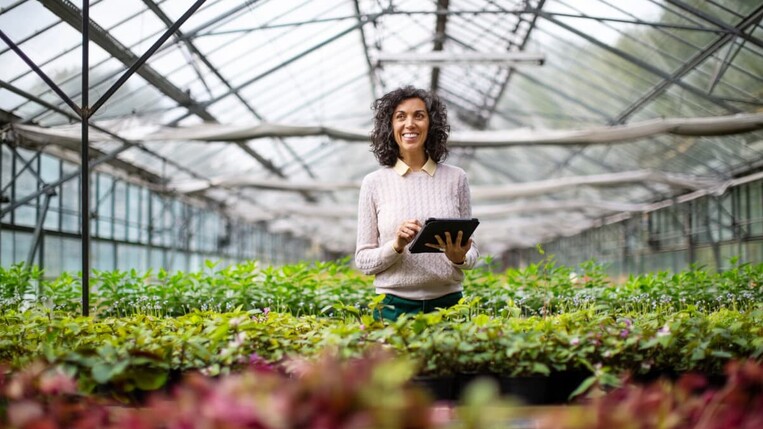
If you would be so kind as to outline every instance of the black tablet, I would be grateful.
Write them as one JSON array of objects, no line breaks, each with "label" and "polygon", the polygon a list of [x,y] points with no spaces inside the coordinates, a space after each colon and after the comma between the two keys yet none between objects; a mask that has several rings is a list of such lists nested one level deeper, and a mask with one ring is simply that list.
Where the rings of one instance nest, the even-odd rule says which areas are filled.
[{"label": "black tablet", "polygon": [[450,232],[452,241],[456,239],[459,231],[463,231],[462,241],[462,245],[465,245],[479,224],[479,220],[475,218],[469,219],[428,218],[423,227],[417,236],[411,244],[408,250],[412,253],[439,253],[441,250],[427,246],[426,243],[438,245],[435,235],[439,235],[442,240],[445,241],[445,231]]}]

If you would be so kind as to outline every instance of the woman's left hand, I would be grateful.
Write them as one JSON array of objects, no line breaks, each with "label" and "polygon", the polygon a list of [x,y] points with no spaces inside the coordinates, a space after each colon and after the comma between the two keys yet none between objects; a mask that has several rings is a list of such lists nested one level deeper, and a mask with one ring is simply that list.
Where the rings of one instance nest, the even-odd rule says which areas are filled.
[{"label": "woman's left hand", "polygon": [[438,245],[427,243],[426,246],[439,249],[444,252],[447,258],[452,262],[458,265],[465,263],[467,253],[471,247],[472,243],[472,239],[470,238],[465,245],[461,246],[463,231],[459,231],[457,235],[456,240],[452,240],[450,232],[445,231],[445,242],[439,235],[435,235],[435,239],[438,241]]}]

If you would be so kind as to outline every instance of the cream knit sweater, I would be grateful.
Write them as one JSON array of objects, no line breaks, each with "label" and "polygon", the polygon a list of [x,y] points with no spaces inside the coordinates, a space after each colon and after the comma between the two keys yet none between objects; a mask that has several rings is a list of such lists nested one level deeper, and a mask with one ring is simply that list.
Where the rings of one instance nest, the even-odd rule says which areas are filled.
[{"label": "cream knit sweater", "polygon": [[463,269],[472,269],[480,255],[474,242],[466,257],[466,261],[461,265],[452,264],[443,253],[410,254],[407,245],[400,255],[393,248],[396,230],[405,219],[418,219],[423,226],[426,219],[431,217],[446,218],[471,218],[470,192],[466,174],[461,168],[439,163],[433,176],[423,171],[409,171],[401,177],[393,168],[382,168],[369,174],[363,179],[359,196],[357,241],[355,263],[358,269],[367,274],[375,274],[374,284],[377,293],[385,293],[416,300],[433,299],[462,289]]}]

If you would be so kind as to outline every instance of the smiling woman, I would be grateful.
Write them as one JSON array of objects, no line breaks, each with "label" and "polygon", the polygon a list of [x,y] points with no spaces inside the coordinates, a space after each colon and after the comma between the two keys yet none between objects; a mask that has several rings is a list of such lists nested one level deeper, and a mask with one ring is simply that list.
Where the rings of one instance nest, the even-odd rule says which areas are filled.
[{"label": "smiling woman", "polygon": [[382,168],[366,176],[361,185],[359,201],[357,245],[355,256],[356,266],[365,273],[375,275],[374,285],[377,293],[386,294],[382,313],[375,316],[395,320],[400,314],[426,312],[455,305],[462,297],[463,270],[472,268],[480,254],[471,239],[462,245],[460,237],[451,237],[449,233],[439,239],[441,253],[412,254],[404,250],[418,234],[425,219],[432,217],[447,218],[471,218],[470,190],[465,172],[460,168],[441,163],[448,155],[447,142],[449,130],[446,107],[435,94],[409,86],[392,91],[374,102],[374,128],[371,134],[371,147]]},{"label": "smiling woman", "polygon": [[399,149],[400,157],[407,165],[424,165],[426,153],[424,147],[427,136],[429,125],[429,118],[424,101],[419,98],[407,99],[400,103],[393,114],[393,131],[394,137]]}]

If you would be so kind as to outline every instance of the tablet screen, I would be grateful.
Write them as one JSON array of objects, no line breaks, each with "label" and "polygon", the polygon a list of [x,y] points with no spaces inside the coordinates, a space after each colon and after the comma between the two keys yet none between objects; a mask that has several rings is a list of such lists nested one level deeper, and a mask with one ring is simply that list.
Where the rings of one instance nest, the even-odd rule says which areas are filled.
[{"label": "tablet screen", "polygon": [[435,236],[439,235],[442,240],[445,241],[445,232],[450,232],[451,239],[455,240],[459,231],[463,231],[462,240],[462,245],[465,245],[480,222],[476,218],[467,219],[428,218],[422,229],[409,247],[410,253],[438,253],[442,250],[426,246],[427,242],[438,246],[438,242]]}]

